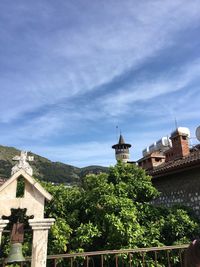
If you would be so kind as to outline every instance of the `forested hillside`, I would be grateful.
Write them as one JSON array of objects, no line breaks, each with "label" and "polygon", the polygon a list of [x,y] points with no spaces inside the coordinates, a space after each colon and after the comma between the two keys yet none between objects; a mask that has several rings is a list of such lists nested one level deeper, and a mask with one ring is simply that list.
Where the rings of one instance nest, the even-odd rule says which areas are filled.
[{"label": "forested hillside", "polygon": [[[78,183],[82,177],[89,173],[93,173],[97,174],[98,173],[107,171],[107,167],[95,166],[90,166],[82,168],[74,167],[74,166],[58,162],[53,162],[45,158],[30,152],[29,155],[34,155],[34,161],[29,163],[33,168],[34,177],[35,177],[41,180],[54,182],[57,183]],[[13,156],[20,155],[20,150],[13,147],[0,146],[0,178],[6,178],[10,177],[11,171],[12,166],[16,164],[16,162],[12,160]]]}]

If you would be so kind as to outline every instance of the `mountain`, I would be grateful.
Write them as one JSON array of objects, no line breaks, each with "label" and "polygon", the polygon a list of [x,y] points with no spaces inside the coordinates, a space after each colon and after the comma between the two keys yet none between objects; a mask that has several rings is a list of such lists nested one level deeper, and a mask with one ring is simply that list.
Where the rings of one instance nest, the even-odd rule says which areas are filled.
[{"label": "mountain", "polygon": [[[107,172],[108,168],[100,166],[89,166],[82,168],[75,167],[71,165],[66,164],[59,162],[53,162],[45,158],[35,154],[31,152],[27,153],[34,157],[34,161],[29,163],[33,169],[34,178],[35,177],[41,180],[46,181],[57,183],[62,183],[69,184],[79,183],[82,177],[87,174],[92,173],[96,174],[102,172]],[[9,178],[11,173],[11,168],[17,163],[11,159],[16,155],[20,155],[20,150],[13,147],[0,146],[0,178]]]}]

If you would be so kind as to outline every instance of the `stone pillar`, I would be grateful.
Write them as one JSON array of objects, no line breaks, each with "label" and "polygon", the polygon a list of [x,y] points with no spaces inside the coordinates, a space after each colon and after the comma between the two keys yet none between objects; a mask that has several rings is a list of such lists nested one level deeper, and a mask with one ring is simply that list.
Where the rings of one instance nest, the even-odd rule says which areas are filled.
[{"label": "stone pillar", "polygon": [[10,221],[6,220],[0,219],[0,244],[1,246],[1,242],[2,234],[3,230],[9,222]]},{"label": "stone pillar", "polygon": [[30,219],[29,221],[29,225],[32,227],[33,231],[32,253],[32,256],[31,267],[46,267],[47,249],[48,235],[48,231],[53,223],[54,223],[55,219],[51,218],[45,218],[43,219]]}]

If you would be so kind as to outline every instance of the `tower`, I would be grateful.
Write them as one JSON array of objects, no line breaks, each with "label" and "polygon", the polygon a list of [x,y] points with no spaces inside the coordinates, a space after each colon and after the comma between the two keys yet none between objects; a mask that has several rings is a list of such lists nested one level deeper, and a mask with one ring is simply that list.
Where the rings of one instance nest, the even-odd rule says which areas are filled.
[{"label": "tower", "polygon": [[129,152],[129,148],[132,146],[129,144],[125,143],[124,139],[121,133],[119,139],[118,144],[113,145],[112,148],[115,149],[115,156],[117,161],[121,161],[125,163],[127,163],[129,159],[130,154]]}]

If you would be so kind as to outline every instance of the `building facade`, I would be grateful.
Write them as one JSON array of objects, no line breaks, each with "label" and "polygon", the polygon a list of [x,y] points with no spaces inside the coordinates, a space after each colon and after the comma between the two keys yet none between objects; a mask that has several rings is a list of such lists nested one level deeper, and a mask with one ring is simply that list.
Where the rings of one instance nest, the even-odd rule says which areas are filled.
[{"label": "building facade", "polygon": [[158,190],[161,194],[156,200],[155,198],[154,204],[159,205],[171,206],[175,204],[180,204],[192,208],[196,214],[196,215],[200,217],[200,145],[195,146],[194,148],[190,149],[189,142],[189,131],[185,128],[180,127],[173,132],[170,137],[171,142],[168,147],[168,148],[157,150],[150,152],[145,155],[138,161],[138,165],[146,170],[148,174],[152,176],[152,180],[153,184]]}]

